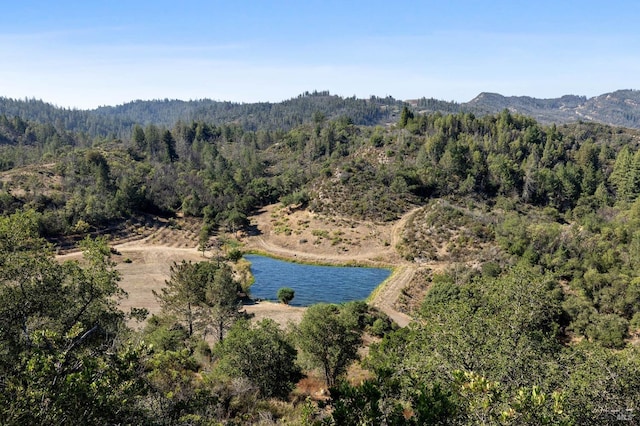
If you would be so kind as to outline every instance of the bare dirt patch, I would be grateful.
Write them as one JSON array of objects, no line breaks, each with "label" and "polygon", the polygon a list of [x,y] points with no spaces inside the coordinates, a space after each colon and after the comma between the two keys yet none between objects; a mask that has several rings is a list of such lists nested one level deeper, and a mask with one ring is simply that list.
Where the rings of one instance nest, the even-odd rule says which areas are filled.
[{"label": "bare dirt patch", "polygon": [[259,233],[243,239],[246,249],[262,250],[279,256],[326,263],[344,263],[357,262],[374,265],[392,265],[402,262],[393,247],[394,235],[394,223],[377,223],[317,214],[307,210],[286,207],[276,204],[267,207],[251,218],[251,224]]},{"label": "bare dirt patch", "polygon": [[[129,312],[131,308],[145,308],[152,314],[160,313],[160,307],[152,291],[159,291],[170,277],[170,268],[173,262],[189,261],[198,262],[212,259],[217,254],[207,251],[204,256],[198,249],[196,228],[200,225],[192,221],[179,220],[178,222],[158,221],[151,227],[144,227],[137,230],[137,238],[128,239],[121,243],[115,242],[111,245],[117,254],[112,256],[121,277],[120,287],[129,295],[120,301],[119,306],[125,312]],[[289,322],[297,323],[301,320],[304,309],[275,303],[261,302],[243,307],[246,312],[253,315],[256,321],[269,317],[285,328]],[[82,259],[82,254],[78,250],[56,257],[61,261]]]},{"label": "bare dirt patch", "polygon": [[247,313],[252,314],[255,321],[259,321],[268,318],[273,320],[279,324],[282,328],[286,328],[290,323],[297,324],[301,321],[305,308],[285,305],[284,304],[263,301],[255,304],[245,305],[244,309]]},{"label": "bare dirt patch", "polygon": [[[120,308],[127,313],[132,307],[141,308],[146,308],[151,315],[160,312],[160,307],[152,292],[154,290],[158,290],[165,286],[165,281],[170,278],[170,267],[173,262],[180,262],[184,260],[197,262],[205,259],[195,248],[181,248],[161,246],[156,246],[149,244],[125,243],[125,244],[113,246],[120,254],[112,257],[121,276],[120,286],[129,296],[120,301]],[[58,256],[58,260],[82,259],[82,254],[77,252]]]},{"label": "bare dirt patch", "polygon": [[19,198],[29,194],[34,196],[38,194],[49,195],[60,193],[62,182],[61,176],[55,172],[55,163],[49,163],[47,164],[33,165],[16,168],[0,173],[0,185],[5,191],[14,196]]}]

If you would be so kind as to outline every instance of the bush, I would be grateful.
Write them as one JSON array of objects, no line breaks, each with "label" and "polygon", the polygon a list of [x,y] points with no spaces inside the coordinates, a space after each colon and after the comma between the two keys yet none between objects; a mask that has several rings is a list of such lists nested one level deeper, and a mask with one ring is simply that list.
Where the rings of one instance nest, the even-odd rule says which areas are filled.
[{"label": "bush", "polygon": [[632,318],[629,325],[631,330],[636,333],[640,331],[640,312],[636,312]]},{"label": "bush", "polygon": [[493,277],[493,278],[497,277],[501,274],[502,270],[502,269],[498,263],[490,261],[483,264],[481,268],[483,278],[484,277]]},{"label": "bush", "polygon": [[236,262],[242,258],[243,254],[242,250],[237,249],[233,249],[229,250],[227,254],[227,258],[233,262]]},{"label": "bush", "polygon": [[390,323],[381,318],[374,319],[375,320],[370,328],[370,333],[377,337],[382,337],[388,332],[392,330],[392,327]]},{"label": "bush", "polygon": [[595,322],[587,327],[586,333],[588,338],[598,342],[603,346],[609,348],[622,348],[625,344],[624,340],[627,336],[628,332],[628,323],[625,319],[613,314],[606,314],[595,318]]},{"label": "bush", "polygon": [[294,297],[295,293],[295,292],[292,288],[284,287],[278,290],[277,294],[277,298],[283,303],[288,305]]},{"label": "bush", "polygon": [[305,190],[302,190],[286,195],[281,198],[281,203],[283,206],[294,205],[303,205],[301,206],[307,205],[310,200],[309,194]]}]

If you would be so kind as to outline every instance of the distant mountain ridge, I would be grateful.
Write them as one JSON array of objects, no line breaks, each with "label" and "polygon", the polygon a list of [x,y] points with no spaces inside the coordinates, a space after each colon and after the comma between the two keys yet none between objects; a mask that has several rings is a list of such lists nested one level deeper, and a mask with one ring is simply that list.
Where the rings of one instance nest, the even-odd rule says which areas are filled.
[{"label": "distant mountain ridge", "polygon": [[478,115],[493,114],[507,109],[512,112],[532,117],[544,124],[590,121],[630,128],[640,128],[640,90],[620,90],[590,98],[584,96],[568,95],[551,99],[542,99],[525,96],[505,96],[495,93],[481,93],[469,102],[462,103],[426,98],[403,101],[388,96],[383,98],[373,96],[368,99],[332,95],[327,91],[306,92],[295,98],[281,102],[237,103],[205,99],[188,101],[168,100],[135,101],[116,106],[105,106],[90,110],[60,108],[40,100],[30,99],[18,100],[0,97],[0,115],[53,125],[56,129],[77,132],[93,137],[100,136],[129,137],[134,124],[146,125],[151,124],[172,128],[176,122],[205,121],[215,125],[234,123],[240,125],[247,130],[288,130],[303,123],[346,117],[355,124],[366,125],[382,125],[396,122],[403,106],[408,105],[418,112],[426,113],[433,112],[449,113],[468,112]]},{"label": "distant mountain ridge", "polygon": [[506,109],[519,114],[530,116],[544,124],[573,122],[578,121],[592,121],[612,125],[633,128],[640,128],[640,90],[619,90],[614,92],[588,98],[584,96],[566,95],[559,98],[541,99],[524,96],[513,96],[507,97],[493,93],[482,93],[469,102],[460,104],[460,109],[478,113],[496,113]]}]

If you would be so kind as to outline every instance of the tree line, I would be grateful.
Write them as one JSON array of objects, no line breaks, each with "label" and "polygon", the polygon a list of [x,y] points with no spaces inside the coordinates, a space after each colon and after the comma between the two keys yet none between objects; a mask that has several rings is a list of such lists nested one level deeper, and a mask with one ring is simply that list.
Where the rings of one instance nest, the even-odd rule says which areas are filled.
[{"label": "tree line", "polygon": [[394,114],[404,103],[389,97],[382,98],[373,96],[367,99],[346,98],[331,94],[327,91],[314,91],[304,93],[297,97],[278,103],[261,102],[257,103],[239,103],[206,99],[186,101],[163,99],[147,101],[139,100],[116,106],[103,106],[90,110],[82,110],[57,107],[43,101],[34,99],[15,99],[0,97],[0,113],[9,118],[18,117],[24,120],[55,126],[57,130],[84,134],[91,138],[104,137],[126,138],[135,124],[145,126],[149,124],[170,128],[180,121],[202,121],[217,125],[235,122],[247,130],[287,130],[312,121],[315,115],[320,114],[332,119],[341,116],[348,116],[355,122],[362,125],[372,125],[394,121]]}]

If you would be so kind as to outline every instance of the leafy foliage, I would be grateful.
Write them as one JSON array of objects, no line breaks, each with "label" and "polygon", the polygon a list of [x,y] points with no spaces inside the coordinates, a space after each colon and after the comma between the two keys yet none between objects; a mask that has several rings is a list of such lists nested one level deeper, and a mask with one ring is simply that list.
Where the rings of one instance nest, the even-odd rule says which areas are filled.
[{"label": "leafy foliage", "polygon": [[264,397],[273,397],[286,398],[293,387],[302,376],[300,368],[295,363],[297,352],[277,324],[271,320],[265,319],[253,326],[245,321],[239,321],[232,327],[224,341],[216,347],[216,355],[220,358],[217,366],[220,370],[233,377],[244,377],[257,386]]},{"label": "leafy foliage", "polygon": [[295,293],[296,292],[292,289],[287,287],[283,287],[278,290],[277,295],[278,300],[285,304],[289,304],[294,297]]},{"label": "leafy foliage", "polygon": [[188,337],[193,336],[197,332],[203,337],[212,332],[219,341],[223,340],[226,329],[241,316],[239,310],[240,306],[238,293],[242,291],[239,283],[235,282],[228,266],[210,262],[204,262],[194,263],[183,261],[179,264],[174,263],[171,268],[171,278],[159,292],[154,291],[154,295],[158,299],[165,314],[176,315],[179,321],[186,325]]},{"label": "leafy foliage", "polygon": [[0,418],[3,424],[63,424],[77,421],[87,424],[115,423],[140,419],[144,411],[135,403],[139,396],[144,394],[144,385],[139,376],[139,361],[145,351],[143,347],[118,344],[117,336],[123,325],[123,315],[116,309],[114,297],[122,294],[117,285],[118,276],[109,259],[110,252],[103,240],[84,240],[84,264],[70,261],[60,264],[54,260],[51,246],[38,236],[36,216],[32,211],[0,218],[0,346],[2,352],[0,370],[3,380],[0,390]]},{"label": "leafy foliage", "polygon": [[361,341],[360,331],[356,318],[347,311],[336,305],[324,304],[319,304],[308,307],[297,329],[297,341],[300,349],[314,366],[321,368],[326,382],[329,387],[335,385],[339,376],[343,374],[349,365],[357,356],[357,349]]}]

